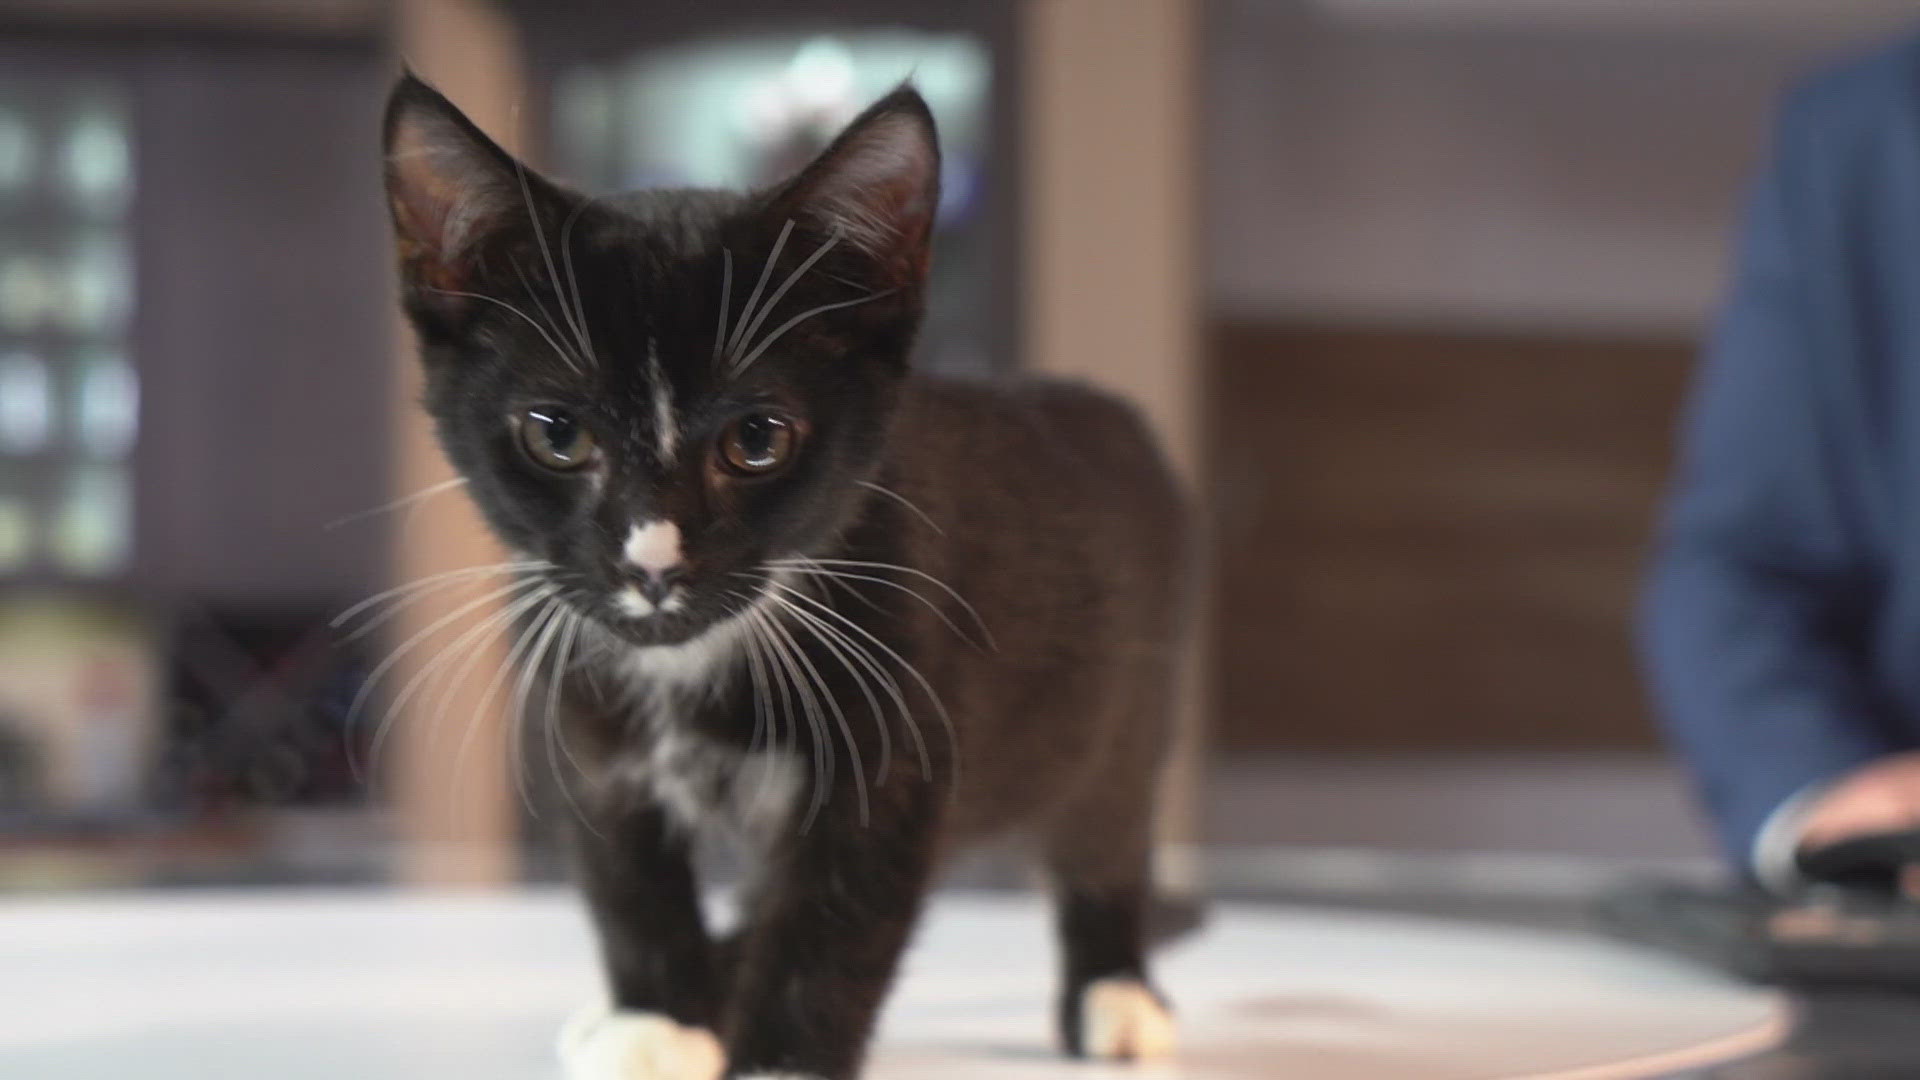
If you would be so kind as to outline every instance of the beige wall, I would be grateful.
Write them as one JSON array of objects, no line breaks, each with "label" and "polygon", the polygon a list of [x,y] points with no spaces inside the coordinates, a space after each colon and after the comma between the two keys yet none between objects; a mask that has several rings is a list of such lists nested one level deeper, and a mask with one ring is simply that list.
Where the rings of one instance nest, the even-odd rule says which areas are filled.
[{"label": "beige wall", "polygon": [[[1199,0],[1029,0],[1024,27],[1023,146],[1026,357],[1032,368],[1088,380],[1130,397],[1147,413],[1190,488],[1198,492],[1202,471],[1197,422],[1202,390],[1197,342],[1193,105]],[[1188,661],[1182,708],[1183,745],[1171,768],[1163,825],[1163,877],[1175,887],[1195,884],[1196,869],[1180,855],[1180,842],[1195,838],[1205,695],[1197,676],[1203,647],[1197,643]]]},{"label": "beige wall", "polygon": [[1152,417],[1184,475],[1197,477],[1195,347],[1194,152],[1192,125],[1193,53],[1197,4],[1190,0],[1030,0],[1026,29],[1024,145],[1027,358],[1037,369],[1089,379],[1132,396]]},{"label": "beige wall", "polygon": [[[1762,147],[1777,94],[1806,67],[1889,33],[1890,19],[1851,3],[1799,5],[1822,29],[1727,17],[1688,30],[1656,19],[1559,23],[1547,18],[1495,20],[1339,19],[1305,0],[1222,0],[1209,6],[1205,73],[1206,288],[1210,308],[1236,318],[1385,319],[1400,322],[1494,323],[1658,333],[1691,333],[1720,291],[1737,194]],[[1474,4],[1407,3],[1398,7],[1466,10]],[[1487,0],[1479,6],[1516,12],[1523,0]],[[1688,1],[1667,8],[1724,7]]]},{"label": "beige wall", "polygon": [[[461,684],[428,682],[396,722],[388,771],[401,845],[400,879],[423,885],[488,884],[510,881],[515,872],[516,808],[509,768],[505,692],[486,702],[487,678],[467,678]],[[508,21],[483,0],[405,0],[397,10],[397,37],[404,62],[456,102],[482,128],[508,148],[520,147],[521,57]],[[499,561],[504,556],[463,493],[421,501],[397,527],[396,580],[413,581],[444,570]],[[394,490],[404,494],[453,478],[420,409],[399,410]],[[472,585],[434,594],[395,621],[391,641],[404,642],[504,580],[488,577]],[[408,684],[444,645],[495,609],[484,604],[410,652],[385,683],[390,692]],[[410,333],[398,323],[397,401],[417,402],[421,385]],[[504,662],[504,646],[496,639],[470,671],[493,672]]]}]

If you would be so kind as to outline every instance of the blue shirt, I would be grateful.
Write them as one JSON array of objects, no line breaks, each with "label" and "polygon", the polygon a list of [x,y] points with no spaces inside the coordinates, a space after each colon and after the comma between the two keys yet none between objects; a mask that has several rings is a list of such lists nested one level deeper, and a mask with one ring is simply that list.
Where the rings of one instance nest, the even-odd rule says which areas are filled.
[{"label": "blue shirt", "polygon": [[1696,775],[1725,847],[1743,862],[1767,816],[1792,795],[1887,753],[1920,746],[1920,37],[1823,74],[1790,94],[1779,114],[1771,153],[1749,197],[1735,279],[1705,357],[1686,423],[1681,457],[1643,609],[1642,640],[1652,689],[1668,732]]}]

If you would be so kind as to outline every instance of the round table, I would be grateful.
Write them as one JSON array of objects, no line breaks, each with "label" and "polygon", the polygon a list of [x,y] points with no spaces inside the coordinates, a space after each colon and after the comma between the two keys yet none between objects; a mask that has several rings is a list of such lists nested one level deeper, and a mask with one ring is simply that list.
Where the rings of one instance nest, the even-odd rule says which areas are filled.
[{"label": "round table", "polygon": [[[0,1076],[77,1080],[422,1080],[526,1080],[557,1075],[550,1046],[562,1019],[597,987],[590,937],[576,903],[566,893],[547,890],[476,896],[364,891],[173,893],[8,902],[0,919]],[[1280,1077],[1296,1080],[1596,1080],[1662,1075],[1758,1051],[1778,1042],[1789,1026],[1782,999],[1674,960],[1588,937],[1432,919],[1298,907],[1218,906],[1205,929],[1163,955],[1157,977],[1176,1004],[1183,1046],[1179,1063],[1150,1070],[1150,1076],[1205,1080]],[[1039,899],[996,895],[942,896],[907,959],[867,1073],[872,1080],[1105,1080],[1141,1072],[1065,1062],[1053,1052],[1050,1026],[1054,949]]]}]

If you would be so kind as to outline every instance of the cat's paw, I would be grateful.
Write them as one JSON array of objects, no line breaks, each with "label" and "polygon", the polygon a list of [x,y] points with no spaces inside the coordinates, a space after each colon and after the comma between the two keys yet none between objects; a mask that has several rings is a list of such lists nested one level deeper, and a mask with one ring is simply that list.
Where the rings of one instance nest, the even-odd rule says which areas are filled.
[{"label": "cat's paw", "polygon": [[1175,1026],[1171,1014],[1158,997],[1139,980],[1128,978],[1108,978],[1087,985],[1081,996],[1081,1050],[1087,1057],[1100,1060],[1157,1061],[1173,1056],[1176,1044]]},{"label": "cat's paw", "polygon": [[686,1027],[658,1013],[612,1012],[602,1008],[591,1008],[573,1016],[562,1030],[558,1044],[566,1080],[720,1080],[725,1071],[725,1053],[714,1034],[703,1028]]}]

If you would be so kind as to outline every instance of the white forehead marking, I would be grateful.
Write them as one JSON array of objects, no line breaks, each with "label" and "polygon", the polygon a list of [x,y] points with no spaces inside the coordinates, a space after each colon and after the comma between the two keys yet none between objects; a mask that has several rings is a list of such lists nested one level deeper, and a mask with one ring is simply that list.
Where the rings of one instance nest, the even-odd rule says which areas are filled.
[{"label": "white forehead marking", "polygon": [[650,573],[658,574],[678,565],[682,558],[680,529],[672,521],[654,520],[632,526],[623,546],[623,554],[627,562]]},{"label": "white forehead marking", "polygon": [[679,437],[677,422],[673,409],[671,389],[658,358],[657,345],[653,339],[649,339],[648,372],[653,398],[655,417],[655,431],[659,457],[662,464],[670,463],[676,450]]}]

